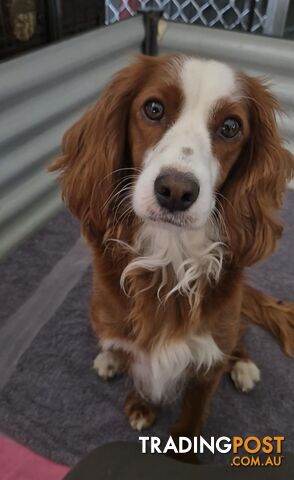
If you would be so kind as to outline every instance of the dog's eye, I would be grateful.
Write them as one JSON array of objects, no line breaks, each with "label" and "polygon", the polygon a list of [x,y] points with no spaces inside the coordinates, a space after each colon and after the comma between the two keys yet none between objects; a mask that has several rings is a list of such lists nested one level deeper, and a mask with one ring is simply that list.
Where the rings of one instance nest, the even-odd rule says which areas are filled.
[{"label": "dog's eye", "polygon": [[218,135],[221,137],[225,139],[231,139],[235,137],[237,135],[241,128],[240,122],[235,118],[226,118],[223,123],[221,127],[218,130]]},{"label": "dog's eye", "polygon": [[151,120],[156,121],[160,121],[164,114],[164,108],[163,104],[159,101],[154,99],[150,100],[148,100],[144,105],[144,111],[145,115]]}]

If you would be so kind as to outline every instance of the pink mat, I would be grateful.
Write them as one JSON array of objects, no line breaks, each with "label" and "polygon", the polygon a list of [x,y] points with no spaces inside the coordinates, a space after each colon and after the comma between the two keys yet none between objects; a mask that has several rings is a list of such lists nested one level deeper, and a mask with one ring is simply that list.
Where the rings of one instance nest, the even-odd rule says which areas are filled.
[{"label": "pink mat", "polygon": [[69,469],[63,465],[56,464],[38,455],[21,445],[14,442],[6,437],[0,436],[0,474],[1,480],[62,480]]}]

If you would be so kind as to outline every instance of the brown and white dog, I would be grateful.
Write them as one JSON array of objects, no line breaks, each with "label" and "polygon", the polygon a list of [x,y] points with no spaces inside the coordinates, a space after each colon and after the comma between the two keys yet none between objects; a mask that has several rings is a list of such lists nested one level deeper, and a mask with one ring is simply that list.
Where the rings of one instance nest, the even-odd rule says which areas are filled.
[{"label": "brown and white dog", "polygon": [[174,55],[155,58],[142,56],[116,75],[99,100],[65,135],[62,153],[51,170],[59,170],[64,199],[81,223],[83,233],[92,250],[94,275],[91,310],[92,325],[102,348],[94,363],[97,373],[105,379],[127,370],[133,378],[134,390],[126,399],[125,410],[132,427],[139,430],[150,426],[155,421],[157,405],[182,393],[183,411],[174,429],[174,435],[194,436],[199,433],[208,403],[224,371],[230,370],[235,385],[244,392],[251,390],[260,378],[260,372],[243,350],[241,313],[272,331],[280,339],[288,355],[294,355],[294,310],[292,304],[282,304],[245,285],[243,269],[272,254],[282,230],[277,214],[293,168],[292,156],[282,145],[275,118],[279,105],[263,82],[219,62]]}]

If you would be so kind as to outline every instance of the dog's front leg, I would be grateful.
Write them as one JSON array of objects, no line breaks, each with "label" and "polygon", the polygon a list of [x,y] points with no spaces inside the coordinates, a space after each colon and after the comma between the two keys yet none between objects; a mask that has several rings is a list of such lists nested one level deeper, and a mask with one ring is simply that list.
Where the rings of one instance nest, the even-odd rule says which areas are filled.
[{"label": "dog's front leg", "polygon": [[128,365],[128,357],[123,351],[119,350],[108,349],[104,349],[99,352],[94,361],[93,366],[97,373],[99,377],[104,380],[108,380],[114,377],[127,371]]},{"label": "dog's front leg", "polygon": [[[200,435],[202,428],[208,412],[209,403],[220,381],[225,370],[225,366],[221,365],[214,368],[206,374],[191,376],[190,380],[187,384],[186,388],[183,394],[182,403],[182,407],[180,415],[172,431],[172,436],[176,445],[178,444],[179,437],[187,437],[191,439],[195,436]],[[197,463],[196,455],[192,452],[172,455],[173,457],[185,462],[192,463]]]},{"label": "dog's front leg", "polygon": [[125,402],[124,409],[126,415],[132,428],[139,431],[151,427],[156,419],[158,407],[145,400],[136,392],[132,391],[128,396]]}]

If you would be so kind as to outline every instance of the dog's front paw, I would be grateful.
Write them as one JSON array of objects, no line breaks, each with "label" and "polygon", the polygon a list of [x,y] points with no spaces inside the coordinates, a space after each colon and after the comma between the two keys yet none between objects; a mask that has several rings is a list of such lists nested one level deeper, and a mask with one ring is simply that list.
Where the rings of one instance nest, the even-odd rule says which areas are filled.
[{"label": "dog's front paw", "polygon": [[152,426],[156,418],[156,413],[154,407],[141,398],[140,396],[132,392],[128,397],[125,403],[124,409],[129,421],[130,425],[134,430],[141,431],[148,428]]},{"label": "dog's front paw", "polygon": [[95,359],[93,366],[96,371],[101,378],[105,380],[110,379],[119,374],[123,372],[123,363],[121,354],[118,351],[106,350],[99,353]]},{"label": "dog's front paw", "polygon": [[260,380],[260,371],[256,365],[252,361],[248,361],[240,360],[235,363],[231,371],[231,377],[236,387],[240,390],[245,393],[251,391]]}]

